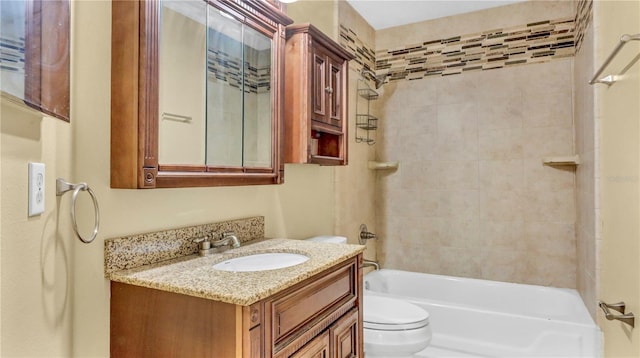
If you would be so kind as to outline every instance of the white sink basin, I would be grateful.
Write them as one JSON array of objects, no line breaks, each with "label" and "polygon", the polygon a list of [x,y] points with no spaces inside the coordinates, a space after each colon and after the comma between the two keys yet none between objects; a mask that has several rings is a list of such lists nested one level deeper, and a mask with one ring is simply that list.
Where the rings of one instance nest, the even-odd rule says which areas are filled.
[{"label": "white sink basin", "polygon": [[214,269],[225,271],[240,272],[265,271],[289,267],[303,263],[309,260],[309,257],[301,254],[289,253],[265,253],[261,254],[255,254],[229,259],[213,265]]}]

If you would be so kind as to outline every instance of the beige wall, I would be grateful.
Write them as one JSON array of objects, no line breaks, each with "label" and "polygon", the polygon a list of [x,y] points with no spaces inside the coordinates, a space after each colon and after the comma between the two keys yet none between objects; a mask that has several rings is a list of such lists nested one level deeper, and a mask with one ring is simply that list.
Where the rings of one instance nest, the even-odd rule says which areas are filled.
[{"label": "beige wall", "polygon": [[[400,170],[378,177],[378,230],[383,236],[378,247],[378,254],[386,267],[441,274],[564,287],[575,287],[574,170],[542,166],[542,157],[573,155],[572,88],[573,59],[558,59],[549,62],[411,81],[398,81],[385,85],[381,112],[382,142],[377,152],[381,160],[400,160]],[[519,5],[404,26],[377,32],[376,44],[377,49],[394,48],[412,43],[572,15],[573,7],[560,3],[526,2]],[[408,39],[400,34],[414,34]]]},{"label": "beige wall", "polygon": [[[110,53],[111,3],[107,1],[74,1],[72,21],[72,120],[70,124],[57,120],[26,114],[3,103],[1,123],[2,201],[1,219],[2,351],[2,357],[52,357],[109,357],[109,286],[103,275],[103,240],[110,237],[263,214],[266,218],[266,236],[299,238],[334,232],[334,169],[316,166],[286,165],[286,184],[280,186],[139,190],[110,189],[109,185],[110,101]],[[55,177],[64,177],[72,181],[86,181],[96,193],[100,203],[101,221],[100,234],[94,243],[86,245],[74,238],[69,227],[69,195],[55,200]],[[46,211],[41,217],[27,218],[26,205],[27,165],[29,161],[45,162],[47,166]],[[82,232],[88,232],[92,223],[93,212],[86,196],[82,195],[77,206]]]},{"label": "beige wall", "polygon": [[574,58],[574,79],[573,83],[574,93],[573,99],[574,105],[575,143],[576,152],[579,156],[581,162],[576,171],[576,269],[577,287],[590,313],[595,321],[597,312],[597,277],[596,273],[597,249],[596,213],[599,207],[599,189],[596,185],[596,169],[598,165],[598,130],[595,118],[594,86],[587,84],[594,72],[594,33],[592,24],[586,32],[582,45]]},{"label": "beige wall", "polygon": [[[622,79],[609,87],[601,84],[595,85],[596,118],[599,128],[600,144],[599,148],[600,166],[596,170],[596,182],[600,187],[600,220],[599,265],[595,268],[599,281],[598,298],[609,303],[625,301],[627,305],[627,312],[640,313],[640,181],[640,64],[636,63]],[[640,34],[640,1],[599,1],[594,3],[595,63],[598,68],[617,44],[622,34]],[[629,327],[617,321],[606,321],[599,312],[599,322],[604,334],[604,357],[640,357],[640,331]],[[640,52],[640,42],[631,42],[621,51],[606,71],[606,74],[616,74]]]},{"label": "beige wall", "polygon": [[[72,241],[68,240],[70,227],[67,201],[57,201],[55,193],[55,177],[71,178],[71,127],[67,123],[40,115],[3,101],[0,110],[0,117],[2,177],[2,193],[1,260],[2,266],[1,275],[2,296],[1,305],[2,347],[1,356],[70,356],[72,348],[73,283],[74,274]],[[27,183],[28,162],[43,162],[46,168],[45,212],[39,216],[27,217]],[[57,215],[59,206],[67,210],[66,215]]]},{"label": "beige wall", "polygon": [[311,23],[324,33],[333,39],[337,39],[338,31],[338,0],[302,0],[286,5],[288,15],[293,19],[295,23]]}]

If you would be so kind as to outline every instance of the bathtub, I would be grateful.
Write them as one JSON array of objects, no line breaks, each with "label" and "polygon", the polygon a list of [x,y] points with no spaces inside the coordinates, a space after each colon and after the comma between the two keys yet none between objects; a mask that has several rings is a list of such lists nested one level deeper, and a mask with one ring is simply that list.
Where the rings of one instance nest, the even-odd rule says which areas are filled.
[{"label": "bathtub", "polygon": [[429,347],[418,354],[416,358],[466,357],[601,357],[601,334],[586,309],[578,293],[574,290],[464,278],[383,269],[368,273],[364,278],[364,294],[400,298],[420,306],[429,312],[433,335],[433,340]]}]

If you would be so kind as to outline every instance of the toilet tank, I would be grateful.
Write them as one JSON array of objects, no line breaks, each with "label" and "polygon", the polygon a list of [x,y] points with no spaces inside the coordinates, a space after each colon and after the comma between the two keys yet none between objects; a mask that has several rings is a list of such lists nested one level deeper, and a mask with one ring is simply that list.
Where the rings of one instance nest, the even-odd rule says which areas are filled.
[{"label": "toilet tank", "polygon": [[332,243],[345,244],[347,243],[347,239],[346,237],[338,236],[325,235],[323,236],[319,236],[311,237],[307,239],[306,240],[310,241],[328,243]]}]

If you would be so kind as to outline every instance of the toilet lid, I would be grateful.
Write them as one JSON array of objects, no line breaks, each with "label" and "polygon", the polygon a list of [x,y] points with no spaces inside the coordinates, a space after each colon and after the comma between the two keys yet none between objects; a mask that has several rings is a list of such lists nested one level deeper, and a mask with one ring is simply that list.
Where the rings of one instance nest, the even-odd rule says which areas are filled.
[{"label": "toilet lid", "polygon": [[407,330],[420,328],[429,324],[429,313],[423,309],[415,305],[403,300],[371,295],[363,295],[364,307],[363,318],[364,328],[383,330]]}]

